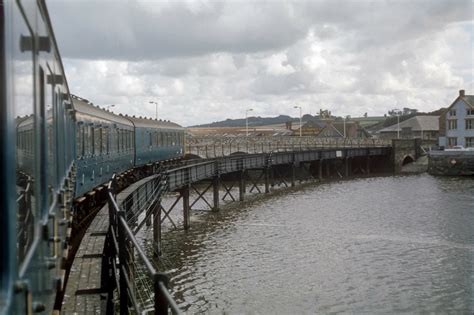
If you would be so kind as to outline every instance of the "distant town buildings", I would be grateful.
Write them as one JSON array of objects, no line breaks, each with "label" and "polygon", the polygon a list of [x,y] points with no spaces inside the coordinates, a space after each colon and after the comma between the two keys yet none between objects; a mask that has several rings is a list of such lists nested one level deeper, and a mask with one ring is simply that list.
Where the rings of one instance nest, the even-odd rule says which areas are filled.
[{"label": "distant town buildings", "polygon": [[465,95],[465,90],[460,90],[458,96],[448,108],[440,117],[439,126],[440,124],[440,129],[439,146],[449,148],[456,146],[470,147],[474,147],[474,95]]},{"label": "distant town buildings", "polygon": [[[442,147],[449,148],[455,146],[474,147],[474,95],[465,95],[465,90],[460,90],[458,96],[446,111],[442,108],[431,113],[423,114],[412,108],[403,108],[403,111],[391,111],[388,116],[369,117],[366,112],[362,117],[352,118],[348,116],[344,118],[332,116],[329,110],[320,110],[319,115],[313,116],[308,114],[302,115],[302,122],[288,116],[268,117],[253,117],[248,129],[250,137],[271,136],[299,136],[301,131],[301,136],[321,138],[344,138],[361,139],[373,137],[384,139],[410,139],[417,138],[437,143]],[[246,137],[246,129],[242,119],[228,120],[218,122],[219,126],[199,126],[188,128],[188,136],[235,137]]]},{"label": "distant town buildings", "polygon": [[386,139],[395,139],[399,138],[406,139],[420,138],[426,140],[437,140],[439,136],[439,116],[423,116],[415,116],[401,122],[382,129],[377,132],[379,138]]}]

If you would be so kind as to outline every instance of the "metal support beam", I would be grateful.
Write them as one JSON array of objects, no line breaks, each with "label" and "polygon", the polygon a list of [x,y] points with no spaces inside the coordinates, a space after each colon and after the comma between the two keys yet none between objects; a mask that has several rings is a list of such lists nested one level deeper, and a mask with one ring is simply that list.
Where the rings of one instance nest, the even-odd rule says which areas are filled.
[{"label": "metal support beam", "polygon": [[185,230],[189,229],[190,225],[190,205],[189,201],[190,191],[189,186],[184,186],[186,187],[182,188],[181,193],[183,200],[183,222],[184,228]]},{"label": "metal support beam", "polygon": [[265,167],[264,171],[265,183],[265,193],[269,193],[270,191],[270,187],[269,189],[270,183],[270,167]]},{"label": "metal support beam", "polygon": [[371,156],[367,155],[366,162],[366,172],[368,176],[370,173],[370,157]]},{"label": "metal support beam", "polygon": [[319,159],[318,172],[318,177],[321,182],[323,179],[323,164],[324,160],[322,158],[320,161]]},{"label": "metal support beam", "polygon": [[263,168],[262,171],[256,180],[256,181],[253,180],[251,176],[249,176],[249,178],[252,184],[252,186],[249,191],[251,194],[254,188],[255,189],[259,192],[257,193],[261,193],[261,191],[259,187],[258,188],[258,183],[265,174],[265,170]]},{"label": "metal support beam", "polygon": [[294,162],[292,162],[290,166],[291,178],[291,187],[295,187],[295,174],[296,170],[295,169],[296,167]]},{"label": "metal support beam", "polygon": [[231,192],[235,184],[234,182],[231,182],[229,187],[226,186],[225,182],[222,182],[222,186],[226,192],[225,193],[222,198],[223,202],[227,196],[231,196],[230,197],[234,202],[236,201],[234,197]]},{"label": "metal support beam", "polygon": [[161,205],[161,211],[162,209],[164,214],[162,220],[161,218],[161,223],[163,223],[166,218],[172,223],[175,229],[177,229],[177,225],[174,222],[170,216],[170,214],[171,212],[181,199],[182,197],[181,192],[174,202],[173,204],[167,212]]},{"label": "metal support beam", "polygon": [[[272,188],[274,186],[275,182],[274,183],[275,177],[276,174],[278,180],[277,185],[279,186],[282,184],[286,186],[284,187],[288,187],[288,185],[286,181],[285,180],[285,176],[277,169],[279,168],[273,168],[272,184]],[[291,165],[290,168],[292,168]],[[290,171],[291,173],[291,170]]]},{"label": "metal support beam", "polygon": [[205,196],[204,196],[207,191],[213,186],[213,182],[211,182],[202,192],[198,192],[200,191],[193,185],[192,184],[190,185],[194,192],[198,195],[196,199],[190,204],[190,209],[192,209],[195,204],[200,200],[202,199],[207,205],[210,208],[208,209],[213,209],[213,206],[206,200]]},{"label": "metal support beam", "polygon": [[239,174],[239,201],[244,201],[245,191],[245,170],[242,170]]},{"label": "metal support beam", "polygon": [[220,180],[219,176],[215,176],[213,179],[212,183],[213,185],[213,206],[212,210],[214,211],[218,211],[219,209],[219,194]]},{"label": "metal support beam", "polygon": [[346,157],[345,160],[345,177],[349,177],[350,173],[350,168],[349,157]]}]

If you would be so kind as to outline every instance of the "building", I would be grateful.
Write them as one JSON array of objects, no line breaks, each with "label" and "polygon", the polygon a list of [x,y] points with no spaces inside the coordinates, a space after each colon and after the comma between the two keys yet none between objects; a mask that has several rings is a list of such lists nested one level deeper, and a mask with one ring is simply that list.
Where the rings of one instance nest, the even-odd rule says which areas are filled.
[{"label": "building", "polygon": [[445,114],[440,116],[443,121],[444,122],[439,124],[446,126],[439,138],[439,146],[449,148],[455,146],[474,147],[474,95],[465,95],[465,90],[460,90],[458,96],[445,112]]},{"label": "building", "polygon": [[382,129],[377,132],[379,138],[386,139],[395,139],[399,138],[404,139],[409,139],[420,138],[424,140],[437,140],[439,136],[439,116],[416,116],[390,126]]},{"label": "building", "polygon": [[341,134],[347,138],[354,138],[363,139],[370,138],[371,136],[365,128],[363,128],[359,122],[351,120],[346,120],[345,122],[343,121],[336,121],[332,123],[333,127]]},{"label": "building", "polygon": [[[316,121],[312,120],[308,121],[301,126],[301,134],[304,136],[315,136],[321,132],[326,126],[328,124],[324,121],[320,120]],[[296,136],[300,134],[300,128],[296,128],[298,129],[292,130],[294,131],[293,135],[297,135]]]}]

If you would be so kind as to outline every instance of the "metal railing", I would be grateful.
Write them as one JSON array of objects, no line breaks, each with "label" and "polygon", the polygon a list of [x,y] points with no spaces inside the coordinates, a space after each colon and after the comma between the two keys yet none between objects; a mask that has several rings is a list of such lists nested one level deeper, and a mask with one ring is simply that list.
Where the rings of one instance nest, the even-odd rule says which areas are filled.
[{"label": "metal railing", "polygon": [[[181,311],[168,290],[169,281],[167,274],[158,272],[154,267],[135,237],[134,232],[127,222],[125,210],[121,209],[117,203],[116,196],[116,177],[114,175],[108,185],[108,193],[107,191],[109,214],[109,235],[111,242],[112,248],[109,252],[111,256],[109,260],[112,265],[113,274],[119,294],[120,306],[120,314],[129,314],[129,308],[131,307],[133,311],[139,314],[143,314],[153,312],[156,314],[168,314],[169,309],[175,314],[181,314]],[[134,262],[135,257],[138,257],[143,265],[146,272],[146,276],[152,281],[154,298],[153,308],[150,309],[140,304],[137,300],[135,281],[132,271],[130,267]]]},{"label": "metal railing", "polygon": [[237,153],[247,153],[252,154],[276,152],[298,151],[329,148],[347,148],[370,147],[384,147],[391,146],[391,140],[381,139],[336,138],[296,137],[241,137],[237,138],[221,137],[195,137],[187,139],[187,143],[185,145],[186,153],[196,155],[205,158],[213,158],[226,156]]}]

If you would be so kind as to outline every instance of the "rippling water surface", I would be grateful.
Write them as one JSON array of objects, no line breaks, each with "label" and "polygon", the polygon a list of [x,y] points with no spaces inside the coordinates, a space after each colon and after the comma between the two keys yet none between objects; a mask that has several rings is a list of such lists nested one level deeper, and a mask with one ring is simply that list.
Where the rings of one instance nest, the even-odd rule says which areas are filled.
[{"label": "rippling water surface", "polygon": [[474,306],[473,292],[474,224],[474,180],[470,178],[438,178],[425,175],[372,178],[322,184],[283,193],[215,213],[200,213],[194,216],[190,232],[172,231],[164,235],[164,263],[172,277],[171,282],[175,297],[182,308],[188,312],[222,313],[285,314],[344,312],[368,313],[405,312],[439,312],[458,311],[462,313],[472,313]]}]

